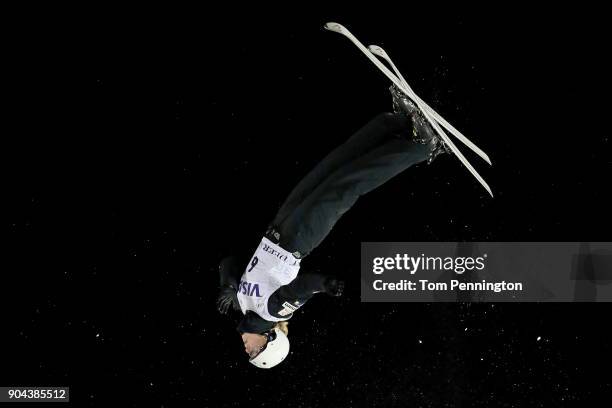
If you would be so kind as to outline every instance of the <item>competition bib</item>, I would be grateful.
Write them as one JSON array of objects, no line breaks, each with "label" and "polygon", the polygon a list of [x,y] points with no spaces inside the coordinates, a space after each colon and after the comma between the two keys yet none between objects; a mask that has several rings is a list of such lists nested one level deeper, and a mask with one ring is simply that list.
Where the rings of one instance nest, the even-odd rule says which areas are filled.
[{"label": "competition bib", "polygon": [[270,296],[279,288],[293,281],[297,276],[300,266],[300,259],[296,258],[290,253],[264,237],[260,243],[244,272],[238,287],[237,296],[241,309],[244,314],[249,310],[256,312],[262,318],[269,321],[278,321],[285,320],[273,316],[268,313],[267,303]]}]

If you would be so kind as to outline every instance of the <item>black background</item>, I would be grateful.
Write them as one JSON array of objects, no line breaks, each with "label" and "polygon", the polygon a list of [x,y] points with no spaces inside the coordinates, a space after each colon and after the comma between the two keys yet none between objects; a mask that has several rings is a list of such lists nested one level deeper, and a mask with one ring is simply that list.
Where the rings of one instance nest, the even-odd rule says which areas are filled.
[{"label": "black background", "polygon": [[[444,15],[413,9],[405,11],[374,4],[359,10],[313,12],[288,10],[208,10],[192,17],[135,17],[116,25],[111,19],[88,28],[86,19],[74,30],[58,25],[31,35],[34,24],[12,34],[12,74],[4,79],[11,91],[5,113],[11,125],[5,134],[7,240],[2,284],[4,353],[0,367],[1,385],[69,385],[74,406],[111,406],[120,398],[135,406],[180,406],[192,401],[202,406],[444,406],[605,406],[601,399],[612,392],[612,381],[608,371],[612,343],[608,333],[610,310],[607,304],[361,304],[359,297],[359,250],[361,241],[610,241],[610,140],[596,95],[604,94],[600,27],[589,12],[543,13],[514,9],[465,10]],[[323,244],[303,262],[304,268],[340,275],[348,281],[346,295],[339,299],[316,297],[290,321],[291,354],[286,362],[272,370],[259,370],[248,364],[233,320],[216,314],[217,262],[227,254],[255,247],[268,223],[292,187],[316,162],[379,112],[391,109],[387,80],[347,39],[321,29],[326,21],[341,22],[363,42],[385,47],[417,94],[491,156],[493,168],[462,148],[496,194],[492,200],[453,156],[440,157],[431,165],[417,165],[362,199],[338,224]]]}]

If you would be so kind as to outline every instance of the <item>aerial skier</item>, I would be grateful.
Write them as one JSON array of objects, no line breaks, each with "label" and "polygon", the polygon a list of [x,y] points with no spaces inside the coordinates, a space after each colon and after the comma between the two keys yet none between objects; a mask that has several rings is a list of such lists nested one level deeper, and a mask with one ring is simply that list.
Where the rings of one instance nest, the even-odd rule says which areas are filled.
[{"label": "aerial skier", "polygon": [[279,210],[250,260],[241,263],[235,256],[222,259],[220,266],[220,280],[221,288],[218,300],[219,311],[225,314],[232,308],[245,314],[238,326],[251,363],[262,368],[269,368],[281,362],[289,351],[286,324],[278,324],[291,318],[293,313],[315,294],[322,292],[334,296],[341,296],[344,283],[335,277],[312,273],[298,274],[301,261],[315,249],[329,233],[340,217],[353,206],[359,197],[378,187],[414,164],[427,160],[431,162],[445,147],[415,106],[396,89],[391,87],[395,113],[379,114],[321,161],[293,190]]},{"label": "aerial skier", "polygon": [[271,368],[283,361],[289,352],[287,322],[299,308],[317,293],[325,293],[332,296],[341,296],[345,283],[336,277],[314,273],[299,273],[302,260],[318,247],[342,215],[352,207],[359,197],[375,189],[411,166],[424,161],[431,163],[440,153],[449,152],[450,143],[431,119],[433,111],[413,94],[398,71],[391,89],[394,113],[382,113],[376,116],[341,145],[330,153],[295,186],[268,227],[257,248],[248,260],[233,256],[224,258],[219,264],[220,284],[217,306],[220,313],[228,314],[230,310],[240,311],[244,315],[237,326],[250,362],[260,368]]}]

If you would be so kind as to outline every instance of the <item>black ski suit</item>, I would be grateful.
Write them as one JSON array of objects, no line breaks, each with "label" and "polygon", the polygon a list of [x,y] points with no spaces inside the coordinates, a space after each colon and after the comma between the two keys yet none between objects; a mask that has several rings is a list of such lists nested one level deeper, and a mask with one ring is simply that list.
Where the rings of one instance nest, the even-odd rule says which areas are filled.
[{"label": "black ski suit", "polygon": [[[274,243],[299,258],[304,258],[323,241],[340,217],[353,206],[359,197],[371,191],[411,166],[427,159],[432,151],[434,145],[417,143],[412,140],[412,125],[410,117],[403,114],[382,113],[378,115],[328,155],[310,172],[300,182],[292,191],[269,226],[265,236]],[[273,315],[283,303],[288,302],[299,307],[317,292],[328,291],[328,285],[333,284],[328,276],[310,273],[301,273],[292,282],[276,290],[268,299],[268,312]],[[248,264],[248,259],[226,258],[220,263],[221,285],[230,286],[235,291],[241,276]],[[270,329],[274,323],[265,320],[253,312],[248,312],[237,327],[240,332],[260,333]]]}]

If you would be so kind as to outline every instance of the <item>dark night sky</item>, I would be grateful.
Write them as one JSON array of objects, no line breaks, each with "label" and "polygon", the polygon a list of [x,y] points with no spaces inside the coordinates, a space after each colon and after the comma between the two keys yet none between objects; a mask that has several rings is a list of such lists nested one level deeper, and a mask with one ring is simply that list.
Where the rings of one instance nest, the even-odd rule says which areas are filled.
[{"label": "dark night sky", "polygon": [[[75,406],[112,406],[119,395],[132,406],[181,406],[192,400],[203,406],[251,406],[510,407],[605,406],[595,402],[612,392],[609,304],[361,304],[359,294],[359,250],[361,241],[610,241],[609,187],[612,164],[610,132],[601,125],[593,94],[601,94],[604,69],[597,47],[598,27],[578,15],[546,18],[517,10],[488,10],[486,19],[467,11],[437,18],[415,10],[408,19],[401,13],[362,10],[354,13],[338,12],[270,14],[263,10],[238,19],[230,13],[210,12],[200,21],[152,20],[124,31],[109,24],[81,44],[77,33],[22,41],[35,47],[14,47],[29,60],[15,58],[10,87],[16,91],[7,115],[18,125],[6,137],[5,160],[8,241],[3,272],[2,335],[5,353],[0,364],[0,385],[69,385]],[[342,23],[366,44],[383,45],[418,94],[487,153],[495,165],[491,168],[463,150],[497,195],[492,200],[453,156],[439,157],[431,166],[417,165],[364,198],[342,218],[325,242],[303,262],[304,268],[340,275],[348,281],[344,298],[315,297],[290,322],[292,351],[287,362],[267,372],[249,366],[233,321],[216,313],[217,263],[225,255],[256,246],[265,227],[294,184],[327,153],[379,112],[391,109],[388,82],[347,39],[321,29],[326,20]],[[577,31],[576,20],[588,27]]]}]

